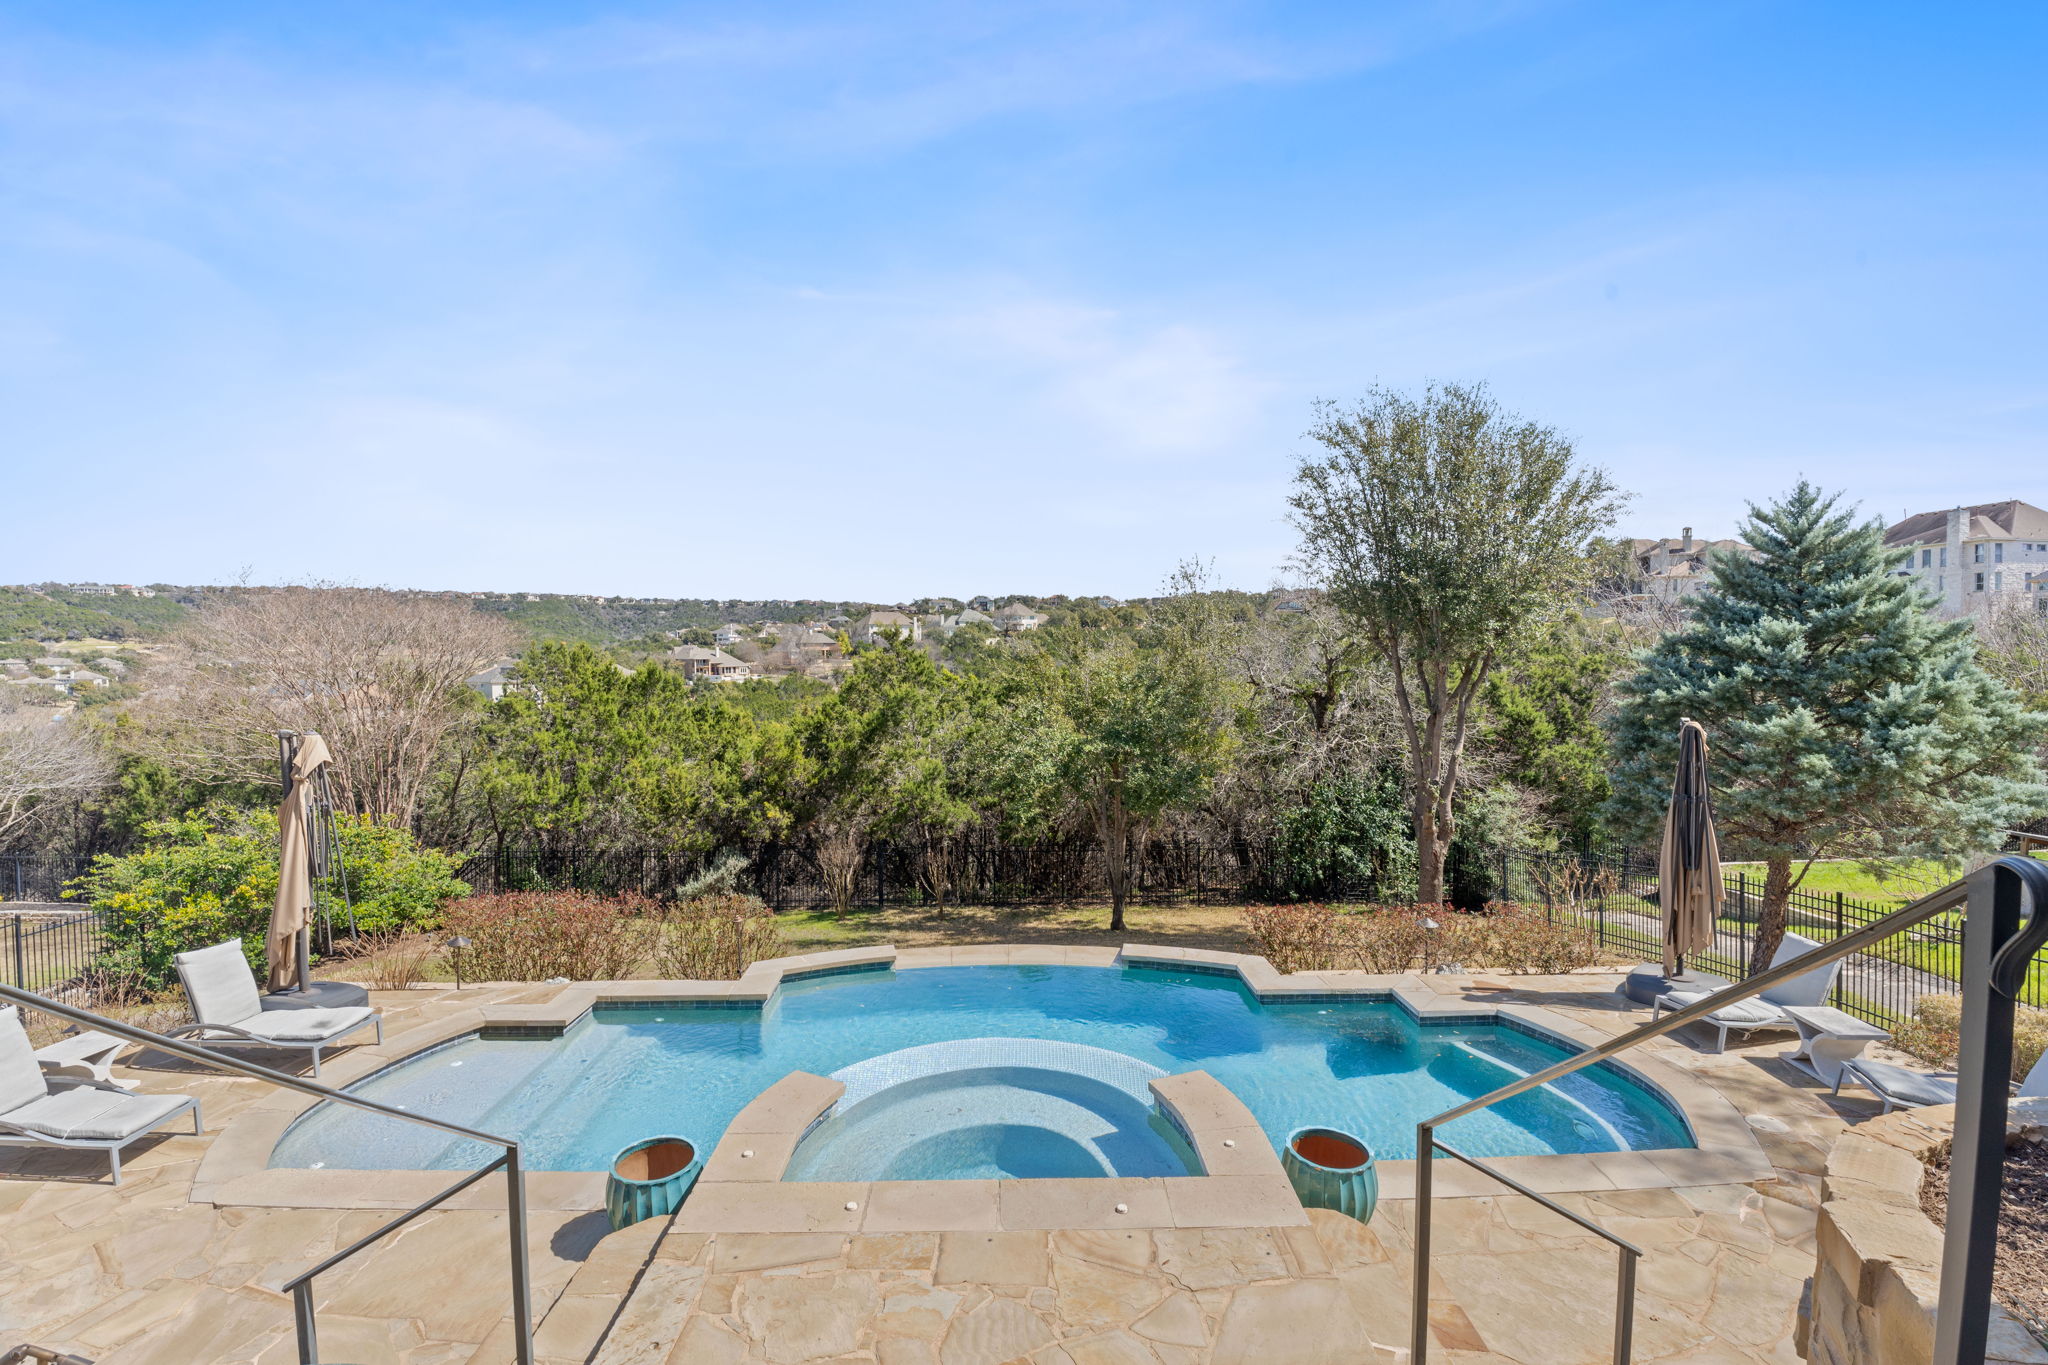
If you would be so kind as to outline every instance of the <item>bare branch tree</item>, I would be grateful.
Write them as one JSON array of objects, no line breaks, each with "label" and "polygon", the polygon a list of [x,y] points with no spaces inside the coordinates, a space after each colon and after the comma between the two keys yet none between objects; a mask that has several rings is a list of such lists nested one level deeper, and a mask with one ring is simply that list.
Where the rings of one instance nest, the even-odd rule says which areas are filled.
[{"label": "bare branch tree", "polygon": [[275,730],[318,730],[333,751],[336,794],[350,809],[403,823],[412,821],[433,762],[468,708],[465,680],[515,648],[511,627],[462,601],[370,589],[319,585],[243,591],[201,610],[178,636],[179,654],[136,710],[144,724],[145,748],[188,778],[211,781],[266,781],[275,779]]},{"label": "bare branch tree", "polygon": [[42,723],[0,727],[0,849],[22,834],[55,805],[88,797],[104,789],[113,778],[113,764],[93,737],[61,716]]}]

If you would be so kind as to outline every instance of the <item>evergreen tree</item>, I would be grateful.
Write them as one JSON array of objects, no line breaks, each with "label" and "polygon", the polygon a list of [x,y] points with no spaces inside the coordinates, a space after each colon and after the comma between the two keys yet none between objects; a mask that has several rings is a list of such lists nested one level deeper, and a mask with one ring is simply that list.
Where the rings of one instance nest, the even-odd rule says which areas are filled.
[{"label": "evergreen tree", "polygon": [[1769,966],[1786,927],[1788,895],[1816,858],[1947,858],[1997,845],[1997,834],[2048,806],[2034,752],[2048,724],[1976,663],[1969,622],[1938,620],[1926,592],[1896,571],[1904,552],[1886,551],[1878,523],[1862,524],[1803,480],[1782,503],[1752,512],[1742,533],[1761,558],[1717,555],[1711,589],[1699,597],[1693,620],[1646,652],[1614,719],[1613,813],[1621,826],[1644,841],[1655,837],[1669,796],[1681,717],[1693,717],[1708,729],[1714,814],[1724,850],[1761,859],[1768,865],[1753,968]]}]

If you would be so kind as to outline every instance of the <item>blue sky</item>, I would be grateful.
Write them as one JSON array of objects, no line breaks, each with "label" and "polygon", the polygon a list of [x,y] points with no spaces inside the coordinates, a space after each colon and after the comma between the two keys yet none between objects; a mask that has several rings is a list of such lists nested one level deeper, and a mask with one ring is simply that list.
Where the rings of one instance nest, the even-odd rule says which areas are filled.
[{"label": "blue sky", "polygon": [[135,4],[0,0],[0,457],[16,512],[0,525],[0,581],[291,581],[723,597],[1152,591],[1177,559],[1211,557],[1223,582],[1258,589],[1281,577],[1291,541],[1281,503],[1313,401],[1433,380],[1488,381],[1506,405],[1563,429],[1636,496],[1625,531],[1728,533],[1747,501],[1811,476],[1880,515],[2015,496],[2047,504],[2048,107],[2038,85],[2048,6],[1881,3],[1021,4]]}]

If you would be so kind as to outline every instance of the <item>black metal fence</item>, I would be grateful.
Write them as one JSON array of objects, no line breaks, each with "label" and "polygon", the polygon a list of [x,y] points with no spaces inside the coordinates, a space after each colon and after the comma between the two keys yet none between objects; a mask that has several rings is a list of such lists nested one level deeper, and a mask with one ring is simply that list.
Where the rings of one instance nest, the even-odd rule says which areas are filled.
[{"label": "black metal fence", "polygon": [[15,902],[61,903],[65,884],[89,870],[90,859],[36,855],[0,854],[0,903]]},{"label": "black metal fence", "polygon": [[[1091,841],[1016,843],[968,834],[929,848],[920,841],[870,840],[858,857],[851,904],[857,908],[931,905],[940,880],[948,903],[1007,907],[1099,903],[1110,898],[1106,855]],[[802,842],[769,842],[696,855],[640,850],[509,850],[469,858],[459,874],[475,891],[564,890],[666,897],[724,856],[743,857],[742,882],[778,911],[828,909],[833,901],[817,847]],[[1544,908],[1552,918],[1585,925],[1605,949],[1660,960],[1662,935],[1655,856],[1635,850],[1597,854],[1495,854],[1480,880],[1492,898]],[[1267,842],[1230,843],[1173,838],[1133,842],[1129,862],[1131,899],[1145,905],[1235,905],[1299,899],[1364,900],[1379,898],[1376,886],[1303,876]],[[59,989],[84,979],[111,946],[99,912],[61,903],[63,884],[87,870],[84,860],[0,856],[0,980],[38,990]],[[1956,993],[1961,972],[1961,919],[1950,913],[1846,960],[1832,995],[1835,1006],[1886,1026],[1906,1020],[1921,995]],[[1691,966],[1735,980],[1750,971],[1763,889],[1760,877],[1739,871],[1726,874],[1726,896],[1713,947],[1693,958]],[[1794,890],[1790,897],[1790,930],[1824,942],[1880,918],[1891,908],[1845,897]],[[2048,1008],[2048,964],[2038,964],[2022,988],[2021,1003]]]},{"label": "black metal fence", "polygon": [[[1021,843],[965,834],[928,846],[922,841],[871,840],[859,852],[850,905],[857,908],[932,904],[940,883],[947,903],[1007,907],[1102,902],[1110,897],[1108,856],[1092,841]],[[746,861],[741,881],[777,911],[826,909],[834,903],[818,846],[805,841],[740,845],[711,855],[686,855],[638,850],[509,850],[471,858],[458,874],[477,891],[563,890],[667,896],[720,858],[736,854]],[[1299,872],[1281,868],[1269,841],[1219,842],[1172,838],[1134,841],[1128,859],[1130,898],[1148,905],[1218,905],[1289,899]],[[1376,888],[1324,876],[1313,880],[1313,895],[1327,899],[1368,898]]]},{"label": "black metal fence", "polygon": [[[1544,908],[1551,917],[1586,925],[1603,947],[1660,962],[1663,942],[1655,856],[1626,850],[1606,856],[1507,854],[1498,857],[1502,899]],[[1843,963],[1830,1004],[1886,1027],[1906,1020],[1921,995],[1957,993],[1961,974],[1961,916],[1949,913],[1886,940],[1877,951],[1853,955]],[[1760,876],[1737,870],[1724,874],[1725,898],[1711,948],[1690,958],[1687,965],[1734,980],[1750,974],[1764,887]],[[1859,902],[1840,893],[1818,894],[1794,889],[1788,899],[1789,930],[1820,942],[1833,939],[1882,917],[1896,907]],[[2019,997],[2027,1005],[2048,1005],[2042,969],[2038,964]]]},{"label": "black metal fence", "polygon": [[102,914],[86,907],[65,910],[23,909],[0,906],[0,982],[45,994],[62,993],[85,978],[109,947]]}]

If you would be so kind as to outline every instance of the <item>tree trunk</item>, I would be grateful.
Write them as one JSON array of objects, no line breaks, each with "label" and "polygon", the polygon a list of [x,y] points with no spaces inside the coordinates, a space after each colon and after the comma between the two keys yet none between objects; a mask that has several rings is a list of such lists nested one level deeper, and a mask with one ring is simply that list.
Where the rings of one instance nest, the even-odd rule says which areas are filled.
[{"label": "tree trunk", "polygon": [[1449,792],[1439,793],[1435,783],[1418,780],[1412,803],[1412,810],[1417,854],[1418,902],[1426,906],[1445,903],[1448,889],[1445,884],[1445,866],[1453,829]]},{"label": "tree trunk", "polygon": [[1128,887],[1128,818],[1120,800],[1112,799],[1111,807],[1106,813],[1104,839],[1112,901],[1111,932],[1125,931],[1125,909]]},{"label": "tree trunk", "polygon": [[1789,895],[1792,885],[1792,859],[1788,856],[1773,856],[1766,860],[1766,876],[1751,963],[1751,975],[1764,970],[1772,965],[1788,924]]}]

